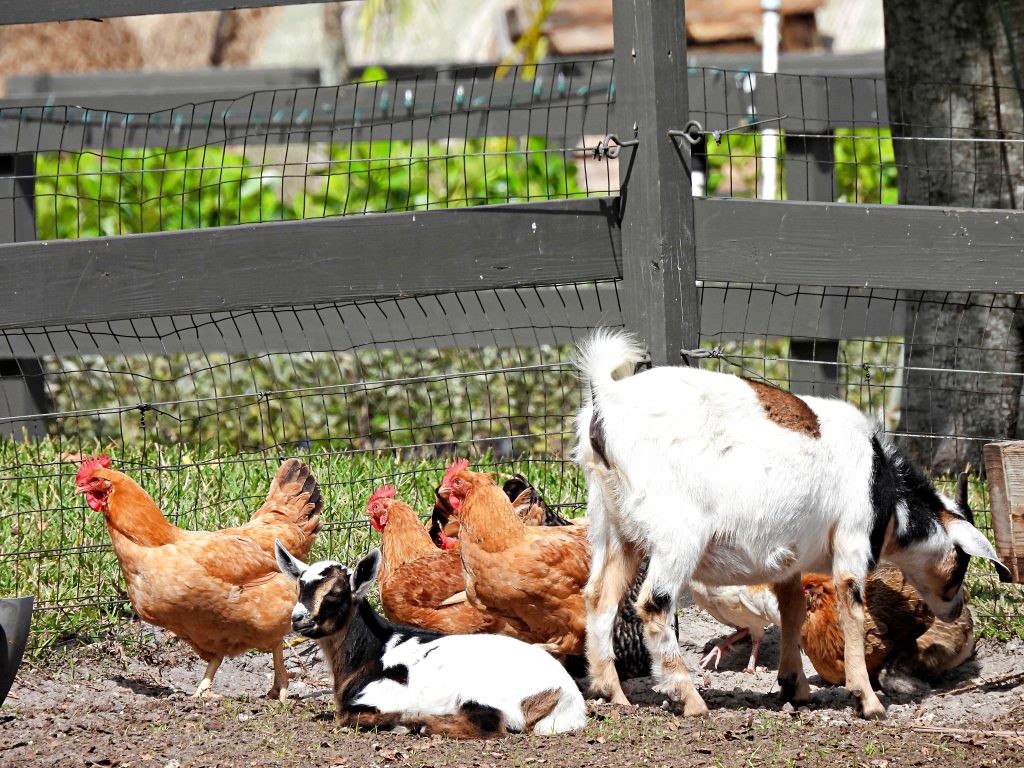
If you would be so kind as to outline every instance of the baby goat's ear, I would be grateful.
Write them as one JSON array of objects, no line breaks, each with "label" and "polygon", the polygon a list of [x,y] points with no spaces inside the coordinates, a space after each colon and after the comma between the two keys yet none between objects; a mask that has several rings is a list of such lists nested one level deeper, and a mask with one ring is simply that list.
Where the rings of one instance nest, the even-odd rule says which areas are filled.
[{"label": "baby goat's ear", "polygon": [[275,555],[280,571],[293,580],[298,581],[302,574],[308,566],[290,554],[287,549],[283,546],[279,540],[275,540]]},{"label": "baby goat's ear", "polygon": [[953,520],[947,526],[947,531],[955,545],[959,546],[962,551],[969,555],[991,560],[1002,582],[1008,582],[1012,580],[1012,575],[1008,568],[999,560],[998,555],[988,539],[974,526],[962,520]]},{"label": "baby goat's ear", "polygon": [[966,471],[959,474],[955,489],[955,503],[961,514],[963,514],[966,520],[973,525],[974,521],[973,514],[968,502],[968,475]]},{"label": "baby goat's ear", "polygon": [[377,576],[381,563],[381,553],[378,548],[374,548],[356,564],[350,578],[350,588],[354,599],[358,600],[364,597]]}]

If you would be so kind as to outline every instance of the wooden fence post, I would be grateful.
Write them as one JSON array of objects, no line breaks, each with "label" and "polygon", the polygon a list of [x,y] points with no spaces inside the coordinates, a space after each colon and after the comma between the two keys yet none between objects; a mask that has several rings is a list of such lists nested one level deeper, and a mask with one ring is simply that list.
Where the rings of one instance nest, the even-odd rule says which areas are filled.
[{"label": "wooden fence post", "polygon": [[[36,240],[34,209],[34,155],[27,153],[14,154],[0,154],[0,243]],[[0,418],[49,412],[51,406],[46,395],[41,361],[34,358],[0,358]],[[0,423],[0,433],[19,439],[26,435],[33,437],[46,436],[46,419],[27,419]],[[46,280],[49,276],[41,275],[39,279]]]},{"label": "wooden fence post", "polygon": [[683,138],[670,136],[668,131],[684,129],[688,120],[688,74],[683,3],[654,0],[614,0],[615,101],[615,123],[620,141],[638,140],[638,145],[622,147],[619,161],[623,272],[623,309],[626,325],[646,342],[654,364],[682,364],[681,350],[697,347],[699,331],[699,299],[695,282],[696,270],[690,146]]},{"label": "wooden fence post", "polygon": [[[785,163],[784,168],[787,200],[829,202],[834,201],[835,179],[835,167],[832,135],[789,136],[785,138]],[[791,338],[789,358],[809,361],[805,363],[790,362],[790,390],[797,394],[839,397],[838,361],[839,355],[839,341],[834,339]]]},{"label": "wooden fence post", "polygon": [[993,535],[996,550],[1001,560],[1009,569],[1015,583],[1024,583],[1024,440],[985,444],[983,448],[986,473],[989,485],[989,496]]}]

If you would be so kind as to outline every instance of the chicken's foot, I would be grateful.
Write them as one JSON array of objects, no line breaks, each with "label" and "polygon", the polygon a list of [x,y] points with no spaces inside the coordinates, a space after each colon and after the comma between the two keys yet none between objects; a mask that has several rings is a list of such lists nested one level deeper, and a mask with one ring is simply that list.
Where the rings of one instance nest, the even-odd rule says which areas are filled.
[{"label": "chicken's foot", "polygon": [[272,650],[274,674],[274,683],[267,695],[268,698],[277,700],[283,703],[287,700],[287,693],[289,678],[284,661],[283,646],[279,645]]},{"label": "chicken's foot", "polygon": [[700,665],[702,669],[707,669],[710,664],[714,661],[714,667],[717,671],[721,659],[731,651],[734,644],[745,637],[750,634],[748,628],[741,628],[717,644],[702,660]]},{"label": "chicken's foot", "polygon": [[212,683],[213,679],[223,660],[223,657],[214,657],[208,663],[204,676],[196,690],[192,696],[194,698],[218,698],[218,696],[211,691]]}]

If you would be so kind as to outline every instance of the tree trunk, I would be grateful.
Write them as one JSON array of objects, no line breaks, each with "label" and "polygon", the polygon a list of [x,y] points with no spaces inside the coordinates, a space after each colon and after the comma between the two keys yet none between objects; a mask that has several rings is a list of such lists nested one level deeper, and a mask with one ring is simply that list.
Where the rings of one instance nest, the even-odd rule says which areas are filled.
[{"label": "tree trunk", "polygon": [[[1024,0],[885,0],[886,67],[888,99],[902,204],[989,208],[1022,208],[1024,190],[1024,93],[1019,87],[1024,68]],[[961,469],[967,461],[982,468],[981,448],[985,441],[1021,435],[1021,375],[1024,370],[1024,308],[1018,295],[913,291],[902,294],[907,303],[905,396],[901,427],[905,446],[920,464],[936,473]],[[963,140],[1013,138],[1017,143]],[[947,141],[900,140],[934,136]]]}]

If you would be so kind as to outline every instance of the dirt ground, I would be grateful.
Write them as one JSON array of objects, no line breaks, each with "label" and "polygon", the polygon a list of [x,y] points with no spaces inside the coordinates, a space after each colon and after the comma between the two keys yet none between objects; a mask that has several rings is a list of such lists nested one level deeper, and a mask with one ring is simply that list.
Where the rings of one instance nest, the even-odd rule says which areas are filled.
[{"label": "dirt ground", "polygon": [[[796,712],[778,703],[774,669],[777,659],[776,636],[767,637],[761,659],[769,667],[752,675],[741,673],[750,645],[740,645],[718,671],[697,675],[711,713],[707,718],[683,719],[650,690],[650,678],[629,681],[625,687],[637,706],[627,708],[592,702],[590,723],[584,731],[555,737],[514,736],[489,742],[461,742],[405,735],[352,731],[335,725],[328,673],[313,642],[302,642],[286,653],[293,674],[288,705],[261,698],[270,686],[270,655],[251,654],[224,662],[214,684],[222,698],[196,701],[188,697],[202,676],[203,666],[182,643],[147,630],[135,643],[106,642],[51,655],[43,666],[25,665],[0,714],[0,764],[6,766],[152,766],[156,768],[187,768],[191,766],[501,766],[779,766],[891,768],[922,765],[1024,766],[1024,641],[980,642],[976,656],[938,686],[916,695],[885,695],[889,718],[882,723],[857,720],[843,690],[823,685],[808,664],[813,704]],[[726,629],[695,609],[687,607],[681,616],[681,644],[692,669],[709,643],[726,635]]]}]

